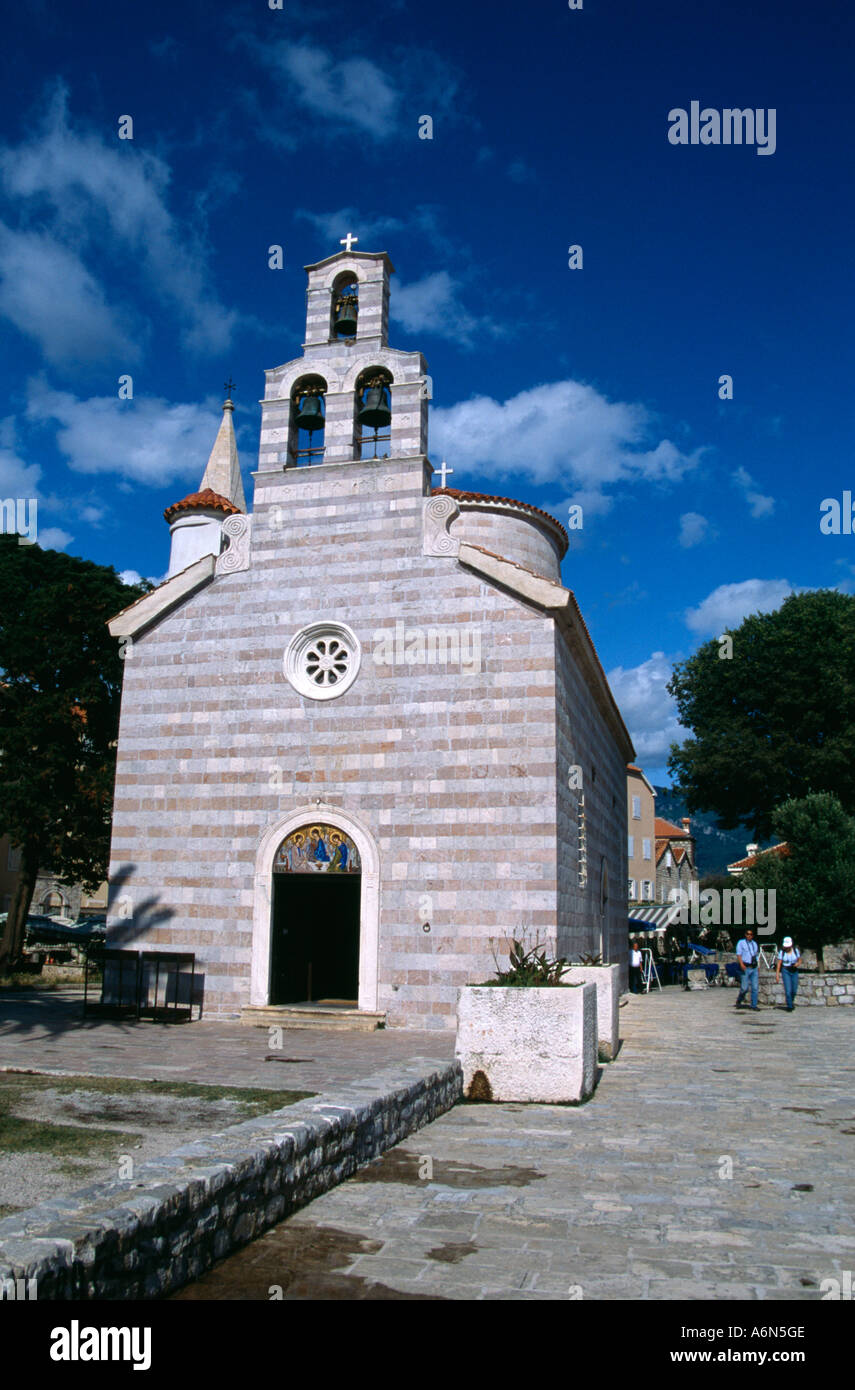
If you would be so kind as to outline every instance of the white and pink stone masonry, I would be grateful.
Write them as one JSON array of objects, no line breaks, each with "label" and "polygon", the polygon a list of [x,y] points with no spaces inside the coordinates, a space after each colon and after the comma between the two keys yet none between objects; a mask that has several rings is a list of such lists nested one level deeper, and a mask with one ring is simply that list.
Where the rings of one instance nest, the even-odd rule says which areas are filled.
[{"label": "white and pink stone masonry", "polygon": [[[393,430],[393,458],[285,468],[271,438],[266,424],[255,487],[248,569],[217,573],[138,632],[125,665],[111,862],[110,945],[194,951],[204,980],[204,1012],[232,1016],[251,1001],[250,978],[264,979],[268,962],[258,960],[259,846],[275,827],[302,809],[334,822],[337,812],[355,819],[371,839],[378,863],[376,1006],[391,1027],[453,1028],[459,987],[493,975],[493,946],[523,932],[565,955],[600,950],[625,973],[626,765],[633,752],[591,673],[591,657],[548,610],[513,588],[487,579],[456,556],[423,554],[425,500],[432,491],[432,468],[425,455],[426,409],[412,378],[405,440]],[[283,675],[283,653],[298,630],[321,619],[347,623],[362,644],[362,662],[357,681],[338,698],[319,702],[299,695]],[[555,532],[533,514],[479,511],[467,534],[471,543],[557,581]],[[378,640],[402,621],[408,631],[461,625],[479,634],[481,666],[377,664]],[[583,768],[588,876],[579,887],[577,797],[567,784],[572,764]],[[325,345],[318,352],[381,356],[399,381],[420,354],[395,354],[385,347]],[[387,292],[382,281],[375,315],[384,332]],[[312,290],[313,333],[326,312]],[[366,263],[353,252],[341,262],[359,271]],[[294,381],[300,369],[289,363],[276,376]],[[301,370],[319,370],[310,345]],[[376,283],[379,258],[365,258]]]}]

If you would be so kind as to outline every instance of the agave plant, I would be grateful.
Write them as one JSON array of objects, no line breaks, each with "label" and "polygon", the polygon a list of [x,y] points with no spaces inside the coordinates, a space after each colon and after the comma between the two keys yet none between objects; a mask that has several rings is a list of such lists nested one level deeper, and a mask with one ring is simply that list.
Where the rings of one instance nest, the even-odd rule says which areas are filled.
[{"label": "agave plant", "polygon": [[550,959],[539,943],[528,949],[519,941],[514,938],[509,955],[510,968],[506,970],[497,969],[496,983],[511,987],[538,987],[563,985],[562,975],[568,963],[565,957]]}]

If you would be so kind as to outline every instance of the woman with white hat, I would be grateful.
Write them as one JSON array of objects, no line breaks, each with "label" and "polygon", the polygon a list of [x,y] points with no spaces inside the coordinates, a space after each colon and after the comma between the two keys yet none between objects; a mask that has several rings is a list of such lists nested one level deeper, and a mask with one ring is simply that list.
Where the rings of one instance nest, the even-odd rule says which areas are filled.
[{"label": "woman with white hat", "polygon": [[798,962],[802,953],[794,946],[792,937],[786,936],[783,941],[783,947],[777,952],[776,983],[780,981],[783,973],[784,991],[787,1011],[793,1011],[795,999],[798,987]]}]

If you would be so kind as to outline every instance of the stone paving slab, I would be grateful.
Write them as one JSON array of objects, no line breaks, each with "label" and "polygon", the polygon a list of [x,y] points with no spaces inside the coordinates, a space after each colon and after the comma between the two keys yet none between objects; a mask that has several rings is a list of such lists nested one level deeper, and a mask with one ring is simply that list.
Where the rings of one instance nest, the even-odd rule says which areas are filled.
[{"label": "stone paving slab", "polygon": [[[630,1000],[621,1013],[624,1048],[603,1074],[593,1100],[580,1107],[460,1104],[352,1179],[326,1194],[176,1296],[187,1299],[267,1299],[269,1286],[280,1286],[284,1298],[367,1299],[419,1298],[536,1301],[581,1297],[591,1300],[819,1300],[821,1280],[855,1267],[855,1019],[848,1011],[810,1009],[791,1015],[771,1009],[735,1013],[728,991],[668,991]],[[322,1243],[327,1262],[306,1275],[307,1255]],[[418,1178],[418,1164],[432,1158],[434,1178]]]},{"label": "stone paving slab", "polygon": [[[0,1067],[79,1074],[204,1082],[210,1084],[326,1092],[417,1057],[436,1063],[453,1059],[454,1035],[444,1031],[380,1030],[368,1033],[313,1029],[283,1029],[282,1049],[271,1048],[268,1029],[248,1027],[237,1022],[206,1020],[175,1024],[82,1018],[82,991],[34,992],[0,992]],[[268,1056],[287,1060],[267,1061]]]}]

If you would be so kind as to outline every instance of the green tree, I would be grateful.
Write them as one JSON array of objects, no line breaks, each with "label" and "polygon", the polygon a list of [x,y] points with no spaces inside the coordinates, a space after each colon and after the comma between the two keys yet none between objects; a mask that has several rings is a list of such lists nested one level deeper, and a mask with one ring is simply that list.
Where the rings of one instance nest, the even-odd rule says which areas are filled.
[{"label": "green tree", "polygon": [[108,620],[152,587],[124,585],[115,570],[33,545],[19,545],[17,536],[0,536],[0,829],[21,852],[21,872],[0,943],[0,968],[12,969],[22,954],[26,922],[39,869],[49,870],[66,883],[79,883],[92,892],[106,876],[122,671],[119,646],[105,626]]},{"label": "green tree", "polygon": [[790,934],[800,948],[808,947],[816,951],[821,968],[823,961],[823,947],[853,937],[853,905],[855,901],[855,819],[846,813],[837,797],[829,793],[815,793],[803,798],[786,800],[773,814],[773,829],[780,840],[787,841],[787,854],[763,854],[754,867],[740,875],[739,888],[775,890],[776,933]]},{"label": "green tree", "polygon": [[717,638],[703,645],[690,659],[676,666],[668,689],[676,701],[680,723],[694,733],[682,746],[672,745],[668,768],[685,795],[690,813],[712,810],[725,830],[746,822],[762,840],[770,836],[774,808],[789,799],[827,790],[837,796],[846,811],[855,811],[855,598],[830,589],[790,595],[776,612],[751,616],[732,632],[733,657],[722,659],[724,649]]}]

